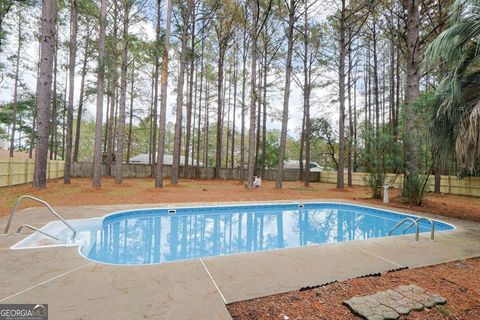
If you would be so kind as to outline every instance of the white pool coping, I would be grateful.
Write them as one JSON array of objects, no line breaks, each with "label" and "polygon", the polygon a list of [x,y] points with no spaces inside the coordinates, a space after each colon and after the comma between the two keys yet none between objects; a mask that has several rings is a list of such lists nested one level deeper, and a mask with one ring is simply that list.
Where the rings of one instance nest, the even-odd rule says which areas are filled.
[{"label": "white pool coping", "polygon": [[[397,211],[376,207],[357,204],[349,202],[321,201],[310,201],[296,202],[281,202],[229,204],[193,205],[184,206],[180,205],[159,207],[152,207],[133,209],[128,209],[118,210],[102,216],[82,219],[76,219],[68,220],[74,227],[83,224],[88,221],[98,221],[99,225],[107,218],[113,216],[130,212],[140,212],[150,210],[194,209],[201,208],[214,208],[251,207],[263,206],[262,207],[285,205],[301,205],[305,204],[314,205],[318,204],[325,205],[331,204],[334,205],[344,205],[366,209],[372,209],[386,212],[401,216],[417,218],[426,218],[434,222],[442,223],[453,228],[449,230],[442,230],[436,231],[442,233],[456,231],[456,226],[450,223],[436,219],[431,219],[421,215],[410,213],[404,213]],[[34,238],[39,237],[47,238],[36,231],[10,247],[11,250],[40,249],[44,248],[65,247],[78,247],[78,254],[86,260],[104,265],[130,267],[136,266],[166,264],[199,259],[203,258],[222,257],[233,256],[253,253],[258,252],[286,250],[292,250],[304,247],[313,247],[318,246],[333,245],[341,243],[353,243],[371,240],[373,239],[392,238],[410,236],[403,234],[371,238],[366,239],[348,240],[337,242],[331,242],[312,244],[304,246],[271,249],[248,252],[242,252],[225,254],[216,256],[196,257],[171,261],[167,261],[142,264],[126,264],[105,262],[92,259],[83,254],[82,249],[84,243],[62,243],[46,245],[28,245]],[[39,229],[51,233],[50,228],[57,225],[65,227],[61,230],[66,230],[66,226],[60,221],[56,220],[48,223],[43,227]],[[176,213],[168,213],[166,217],[176,215]],[[420,232],[420,236],[429,232]],[[385,216],[383,219],[393,220]],[[70,239],[64,239],[68,242]],[[362,213],[367,215],[369,213]]]}]

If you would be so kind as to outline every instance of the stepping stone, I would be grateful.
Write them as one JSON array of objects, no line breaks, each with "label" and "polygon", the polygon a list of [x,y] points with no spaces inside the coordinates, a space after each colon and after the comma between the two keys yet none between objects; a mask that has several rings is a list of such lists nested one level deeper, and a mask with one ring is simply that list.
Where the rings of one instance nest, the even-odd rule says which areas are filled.
[{"label": "stepping stone", "polygon": [[396,292],[391,290],[386,290],[388,291],[383,291],[379,292],[372,296],[376,299],[383,305],[389,306],[390,308],[394,309],[397,313],[401,315],[409,313],[411,309],[408,303],[407,302],[402,300],[402,296]]},{"label": "stepping stone", "polygon": [[408,285],[400,286],[392,290],[387,290],[378,292],[372,295],[356,297],[350,299],[343,302],[351,311],[365,319],[372,320],[397,319],[402,315],[408,314],[412,310],[420,311],[427,307],[431,307],[438,304],[446,304],[446,299],[436,294],[429,293],[422,288],[412,284]]}]

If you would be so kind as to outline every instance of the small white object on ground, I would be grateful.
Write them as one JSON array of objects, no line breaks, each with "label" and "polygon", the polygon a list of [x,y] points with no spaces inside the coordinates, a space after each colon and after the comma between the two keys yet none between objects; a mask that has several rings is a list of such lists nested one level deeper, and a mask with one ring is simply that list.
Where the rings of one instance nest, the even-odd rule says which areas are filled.
[{"label": "small white object on ground", "polygon": [[254,179],[254,187],[256,188],[260,188],[262,183],[262,181],[261,177],[255,176]]},{"label": "small white object on ground", "polygon": [[390,186],[388,185],[384,185],[383,188],[384,189],[383,196],[383,203],[389,203],[389,192]]}]

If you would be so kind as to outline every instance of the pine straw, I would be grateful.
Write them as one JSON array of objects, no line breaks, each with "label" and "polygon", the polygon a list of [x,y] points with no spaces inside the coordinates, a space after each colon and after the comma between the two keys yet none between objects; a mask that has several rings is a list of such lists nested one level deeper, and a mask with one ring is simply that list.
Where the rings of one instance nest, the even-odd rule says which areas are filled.
[{"label": "pine straw", "polygon": [[344,319],[358,319],[341,303],[354,296],[367,295],[406,284],[416,284],[433,293],[439,294],[447,299],[447,304],[418,312],[412,312],[400,319],[422,319],[426,320],[447,319],[480,319],[480,258],[472,259],[416,269],[404,270],[371,277],[353,279],[328,285],[318,288],[305,291],[297,291],[246,301],[234,303],[227,306],[234,319],[288,319],[323,319],[327,320]]}]

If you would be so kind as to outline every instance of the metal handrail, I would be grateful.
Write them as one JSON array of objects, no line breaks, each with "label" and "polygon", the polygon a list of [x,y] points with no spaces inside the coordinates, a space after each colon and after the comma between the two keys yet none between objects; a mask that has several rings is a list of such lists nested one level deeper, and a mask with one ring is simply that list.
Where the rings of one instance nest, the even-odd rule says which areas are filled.
[{"label": "metal handrail", "polygon": [[[414,220],[418,223],[423,220],[424,220],[430,223],[431,227],[430,236],[430,240],[432,240],[432,242],[435,238],[435,226],[433,220],[430,219],[425,217],[421,217]],[[412,223],[405,228],[403,232],[405,234],[409,228],[411,228],[414,224]]]},{"label": "metal handrail", "polygon": [[54,215],[68,227],[73,233],[71,239],[73,240],[75,237],[77,232],[70,223],[69,223],[63,218],[45,201],[29,195],[23,195],[17,199],[16,203],[12,212],[8,220],[7,224],[5,228],[4,234],[7,234],[12,221],[13,217],[15,214],[19,205],[23,199],[30,199],[37,202],[41,203],[48,208],[50,212]]},{"label": "metal handrail", "polygon": [[23,228],[28,228],[32,230],[36,231],[44,235],[52,238],[56,240],[60,240],[60,239],[52,235],[37,228],[27,224],[24,224],[18,228],[16,232],[16,234],[19,234]]},{"label": "metal handrail", "polygon": [[415,241],[418,242],[419,242],[419,226],[416,220],[412,219],[414,218],[407,217],[401,221],[389,232],[389,236],[391,236],[394,231],[396,230],[402,225],[406,222],[408,221],[412,221],[412,222],[416,227]]}]

